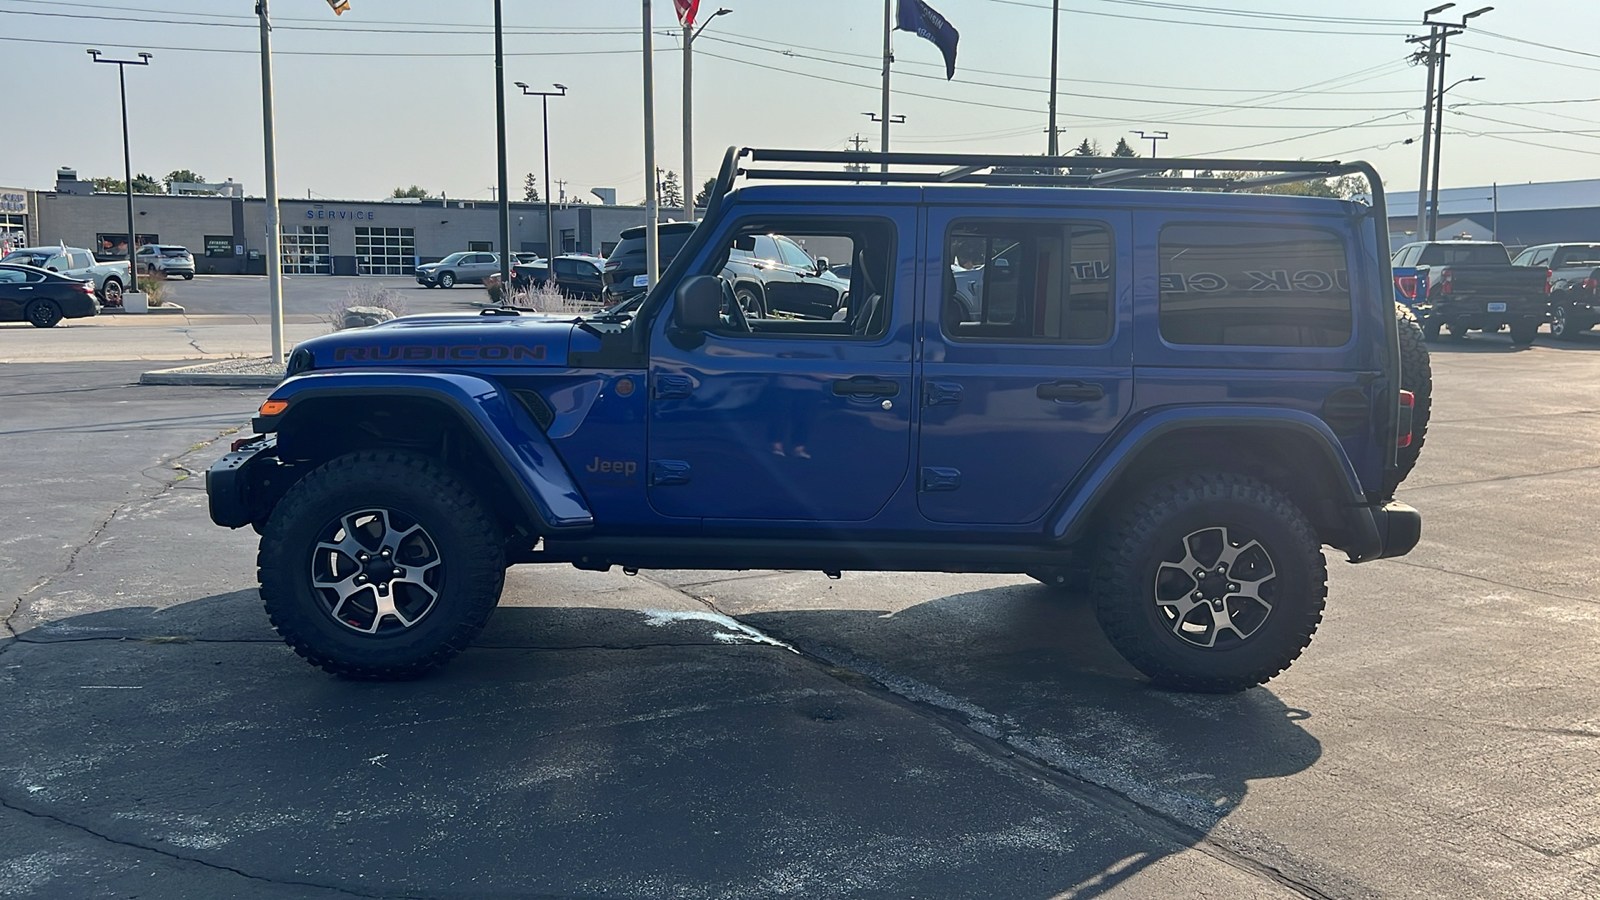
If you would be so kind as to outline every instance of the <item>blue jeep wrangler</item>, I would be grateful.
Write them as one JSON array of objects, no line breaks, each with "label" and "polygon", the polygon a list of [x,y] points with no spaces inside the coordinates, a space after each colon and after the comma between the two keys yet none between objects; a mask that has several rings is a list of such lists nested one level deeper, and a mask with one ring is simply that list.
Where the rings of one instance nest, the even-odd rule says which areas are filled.
[{"label": "blue jeep wrangler", "polygon": [[[1020,573],[1088,592],[1111,643],[1155,683],[1197,691],[1237,691],[1271,679],[1303,651],[1321,620],[1326,593],[1325,544],[1360,562],[1407,553],[1419,539],[1420,515],[1391,496],[1414,459],[1413,408],[1401,354],[1422,347],[1394,314],[1381,183],[1367,164],[852,153],[729,149],[706,216],[648,295],[583,317],[525,314],[509,309],[410,317],[302,342],[246,438],[207,473],[212,519],[260,531],[259,592],[278,633],[310,663],[358,679],[414,677],[467,647],[496,606],[508,564],[563,563],[590,570],[654,568],[867,570]],[[776,234],[849,269],[845,305],[751,316],[720,272],[760,236]],[[1255,194],[1253,188],[1354,173],[1367,177],[1374,203]],[[884,163],[869,185],[845,163]]]}]

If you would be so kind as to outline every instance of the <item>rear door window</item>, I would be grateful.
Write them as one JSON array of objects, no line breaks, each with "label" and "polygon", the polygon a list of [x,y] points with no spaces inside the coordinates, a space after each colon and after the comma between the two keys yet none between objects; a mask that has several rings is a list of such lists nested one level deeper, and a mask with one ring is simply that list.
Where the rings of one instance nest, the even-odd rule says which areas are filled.
[{"label": "rear door window", "polygon": [[1339,347],[1351,339],[1353,314],[1345,244],[1336,232],[1309,227],[1210,223],[1167,225],[1160,234],[1160,334],[1168,343],[1186,345],[1305,347]]}]

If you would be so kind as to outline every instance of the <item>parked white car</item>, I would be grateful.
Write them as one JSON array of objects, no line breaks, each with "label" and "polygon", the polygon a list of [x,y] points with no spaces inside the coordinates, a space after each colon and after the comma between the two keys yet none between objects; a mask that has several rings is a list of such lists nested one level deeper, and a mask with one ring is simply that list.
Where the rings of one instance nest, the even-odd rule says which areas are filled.
[{"label": "parked white car", "polygon": [[88,249],[59,246],[19,248],[6,255],[0,262],[31,265],[69,277],[93,282],[97,294],[107,307],[121,307],[123,290],[133,284],[128,265],[127,261],[98,262]]},{"label": "parked white car", "polygon": [[135,261],[139,272],[143,274],[157,274],[167,277],[181,277],[187,280],[192,280],[196,272],[194,259],[188,248],[178,245],[147,244],[136,248]]}]

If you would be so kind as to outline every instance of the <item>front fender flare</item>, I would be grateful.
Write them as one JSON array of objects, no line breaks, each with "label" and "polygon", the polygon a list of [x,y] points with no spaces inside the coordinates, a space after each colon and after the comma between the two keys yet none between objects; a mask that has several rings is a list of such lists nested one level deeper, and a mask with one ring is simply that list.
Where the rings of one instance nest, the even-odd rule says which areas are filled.
[{"label": "front fender flare", "polygon": [[1060,509],[1051,517],[1048,538],[1063,545],[1079,539],[1097,507],[1115,487],[1121,475],[1136,461],[1142,449],[1178,430],[1207,428],[1283,429],[1310,439],[1321,455],[1320,463],[1336,476],[1332,479],[1342,492],[1338,502],[1351,513],[1344,518],[1356,528],[1355,543],[1362,547],[1379,539],[1367,508],[1369,504],[1355,468],[1327,423],[1311,414],[1296,410],[1222,406],[1160,410],[1148,415],[1124,430],[1118,440],[1103,451],[1077,480]]},{"label": "front fender flare", "polygon": [[312,399],[325,399],[401,397],[430,399],[452,411],[490,460],[524,512],[540,528],[540,534],[580,532],[594,526],[594,516],[563,461],[530,416],[498,384],[479,377],[457,373],[386,371],[309,373],[291,378],[279,386],[268,399],[288,402],[288,408],[278,415],[253,419],[254,430],[263,434],[275,433]]}]

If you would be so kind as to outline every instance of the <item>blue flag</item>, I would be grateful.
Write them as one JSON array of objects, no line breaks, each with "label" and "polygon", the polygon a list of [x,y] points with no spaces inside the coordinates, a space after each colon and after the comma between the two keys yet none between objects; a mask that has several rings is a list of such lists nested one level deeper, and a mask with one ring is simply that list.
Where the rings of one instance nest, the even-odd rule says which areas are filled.
[{"label": "blue flag", "polygon": [[947,80],[953,78],[959,33],[943,16],[921,0],[899,0],[896,29],[915,33],[935,44],[942,51],[947,67]]}]

